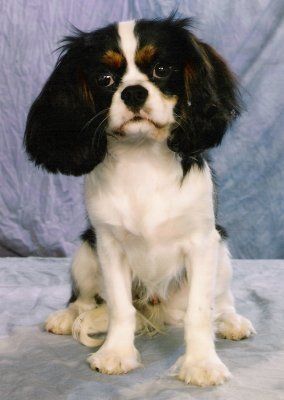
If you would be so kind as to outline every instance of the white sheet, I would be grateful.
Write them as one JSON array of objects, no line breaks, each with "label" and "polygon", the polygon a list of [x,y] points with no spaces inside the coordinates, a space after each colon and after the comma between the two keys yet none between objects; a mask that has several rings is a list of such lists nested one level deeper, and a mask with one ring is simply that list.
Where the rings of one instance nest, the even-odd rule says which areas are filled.
[{"label": "white sheet", "polygon": [[235,270],[234,289],[238,309],[253,321],[258,333],[254,338],[245,341],[237,342],[218,340],[216,345],[219,354],[233,374],[233,378],[223,386],[214,388],[199,388],[186,385],[169,376],[168,371],[176,359],[183,351],[183,332],[178,329],[172,329],[164,335],[158,335],[154,338],[144,337],[137,337],[137,346],[142,356],[144,367],[124,376],[107,376],[91,371],[85,360],[92,349],[86,348],[67,336],[56,336],[43,331],[42,323],[49,313],[64,306],[70,295],[69,266],[69,259],[43,258],[2,258],[0,262],[0,335],[0,400],[7,400],[86,400],[130,399],[181,400],[185,399],[224,400],[277,400],[284,399],[284,320],[283,299],[284,261],[234,261]]}]

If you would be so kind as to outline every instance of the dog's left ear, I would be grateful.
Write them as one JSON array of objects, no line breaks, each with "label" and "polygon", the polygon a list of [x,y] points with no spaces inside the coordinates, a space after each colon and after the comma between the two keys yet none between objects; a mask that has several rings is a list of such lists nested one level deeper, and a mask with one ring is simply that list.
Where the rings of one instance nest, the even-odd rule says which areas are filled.
[{"label": "dog's left ear", "polygon": [[59,172],[68,175],[80,176],[89,172],[104,158],[106,151],[106,138],[102,123],[105,116],[97,112],[94,100],[94,95],[90,89],[87,80],[87,75],[85,70],[88,59],[87,47],[84,43],[84,37],[73,37],[69,45],[65,46],[64,54],[60,57],[54,70],[40,94],[33,104],[28,115],[24,141],[25,148],[31,159],[36,165],[40,166],[53,173]]},{"label": "dog's left ear", "polygon": [[181,155],[183,159],[194,157],[199,154],[208,149],[219,145],[228,127],[240,113],[241,109],[238,87],[236,79],[223,59],[211,46],[200,41],[195,36],[190,35],[190,43],[189,59],[185,66],[184,72],[185,94],[184,104],[181,107],[181,121],[180,126],[174,132],[171,138],[170,147]]}]

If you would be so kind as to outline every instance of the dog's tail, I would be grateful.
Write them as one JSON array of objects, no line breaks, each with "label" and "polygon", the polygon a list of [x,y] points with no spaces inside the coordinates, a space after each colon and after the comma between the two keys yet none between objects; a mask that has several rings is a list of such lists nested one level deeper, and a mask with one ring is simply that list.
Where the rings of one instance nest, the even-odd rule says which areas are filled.
[{"label": "dog's tail", "polygon": [[[104,341],[104,337],[108,329],[109,319],[109,312],[106,304],[103,304],[98,307],[80,314],[73,323],[72,334],[76,340],[88,347],[96,347],[101,345]],[[134,305],[137,311],[136,316],[136,334],[140,335],[145,334],[152,336],[158,333],[163,333],[165,329],[164,317],[162,308],[160,304],[143,304],[134,302]]]},{"label": "dog's tail", "polygon": [[153,336],[158,333],[164,333],[165,329],[165,318],[163,308],[160,304],[155,304],[134,302],[135,307],[137,312],[136,315],[136,334],[146,334],[150,336]]},{"label": "dog's tail", "polygon": [[104,339],[102,336],[107,330],[109,317],[108,316],[108,312],[106,304],[103,305],[85,312],[79,315],[76,319],[73,324],[72,331],[73,338],[88,347],[95,347],[99,346],[103,343]]}]

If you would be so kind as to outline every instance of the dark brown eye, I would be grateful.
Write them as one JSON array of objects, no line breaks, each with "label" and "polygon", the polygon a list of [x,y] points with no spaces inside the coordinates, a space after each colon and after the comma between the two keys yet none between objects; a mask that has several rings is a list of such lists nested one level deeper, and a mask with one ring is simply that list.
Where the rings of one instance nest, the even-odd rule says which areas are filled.
[{"label": "dark brown eye", "polygon": [[97,84],[102,87],[107,87],[111,86],[114,82],[114,80],[111,74],[109,73],[102,73],[97,76]]},{"label": "dark brown eye", "polygon": [[160,79],[164,79],[169,77],[172,71],[172,67],[170,66],[159,63],[155,65],[153,72],[153,77],[156,78]]}]

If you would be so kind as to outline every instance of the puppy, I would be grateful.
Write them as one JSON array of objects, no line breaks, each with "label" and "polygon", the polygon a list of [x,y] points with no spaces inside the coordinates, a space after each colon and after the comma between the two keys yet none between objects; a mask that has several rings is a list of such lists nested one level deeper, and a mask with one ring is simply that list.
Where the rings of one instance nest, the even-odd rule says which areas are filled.
[{"label": "puppy", "polygon": [[214,343],[215,332],[225,338],[239,340],[249,337],[254,331],[252,324],[236,312],[230,288],[231,264],[225,232],[215,221],[215,189],[206,156],[207,150],[220,144],[226,130],[240,112],[236,82],[227,65],[213,48],[197,39],[189,29],[191,21],[187,19],[177,20],[172,17],[164,20],[141,20],[117,23],[89,33],[78,32],[65,40],[55,69],[29,111],[24,142],[28,154],[33,162],[51,172],[77,176],[85,174],[85,198],[90,226],[82,236],[82,243],[74,257],[72,266],[73,292],[68,308],[52,314],[47,320],[46,329],[57,334],[73,334],[82,342],[91,347],[102,343],[99,339],[91,338],[91,334],[107,331],[106,339],[98,351],[89,356],[88,361],[92,369],[108,374],[122,374],[140,366],[140,356],[134,344],[135,331],[157,332],[167,324],[183,325],[186,347],[185,354],[176,361],[173,371],[184,382],[203,386],[221,384],[231,375],[216,353]]}]

